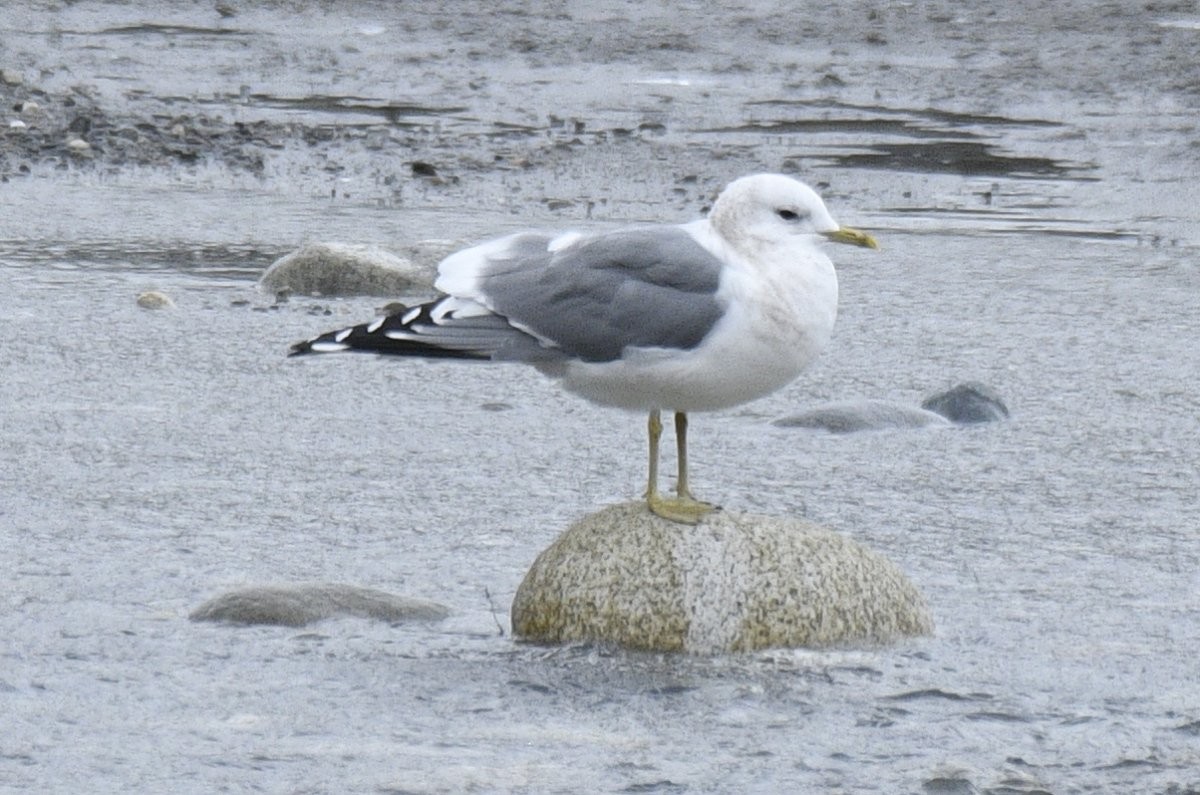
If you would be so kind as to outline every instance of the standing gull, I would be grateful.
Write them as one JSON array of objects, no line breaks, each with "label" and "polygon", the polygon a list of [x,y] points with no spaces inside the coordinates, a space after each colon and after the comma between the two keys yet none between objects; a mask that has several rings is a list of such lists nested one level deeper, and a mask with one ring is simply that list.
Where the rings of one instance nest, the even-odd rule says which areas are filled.
[{"label": "standing gull", "polygon": [[[838,286],[833,264],[817,245],[824,239],[876,249],[871,235],[836,224],[819,196],[805,184],[780,174],[741,177],[722,190],[707,218],[681,225],[639,226],[599,233],[518,233],[457,252],[441,262],[435,287],[444,294],[432,301],[293,345],[291,355],[351,351],[407,356],[525,362],[560,380],[566,389],[598,404],[649,412],[649,471],[646,498],[650,511],[672,521],[696,523],[715,506],[695,499],[689,489],[686,442],[689,412],[725,409],[766,395],[793,381],[826,345],[837,314]],[[659,494],[657,482],[662,410],[674,411],[678,468],[675,498]]]}]

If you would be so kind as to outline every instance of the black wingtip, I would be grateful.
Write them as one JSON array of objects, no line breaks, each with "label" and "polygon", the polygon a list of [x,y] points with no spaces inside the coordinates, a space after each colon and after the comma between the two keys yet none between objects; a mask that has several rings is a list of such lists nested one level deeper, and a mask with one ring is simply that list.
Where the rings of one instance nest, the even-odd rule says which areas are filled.
[{"label": "black wingtip", "polygon": [[399,306],[398,310],[370,322],[327,332],[311,339],[293,344],[289,349],[287,357],[348,351],[396,356],[431,358],[488,360],[492,358],[499,346],[511,341],[515,335],[528,336],[507,324],[504,319],[494,315],[472,313],[462,320],[455,317],[453,310],[437,313],[446,298],[442,298],[416,307]]},{"label": "black wingtip", "polygon": [[293,357],[312,353],[312,339],[295,343],[288,349],[287,357]]}]

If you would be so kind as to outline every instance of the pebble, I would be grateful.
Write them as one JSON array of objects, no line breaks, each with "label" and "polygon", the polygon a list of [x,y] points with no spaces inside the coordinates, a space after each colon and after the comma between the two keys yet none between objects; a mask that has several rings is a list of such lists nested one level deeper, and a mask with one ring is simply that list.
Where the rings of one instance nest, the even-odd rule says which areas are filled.
[{"label": "pebble", "polygon": [[71,154],[76,155],[83,156],[91,154],[91,147],[89,143],[79,138],[72,138],[66,142],[66,147]]}]

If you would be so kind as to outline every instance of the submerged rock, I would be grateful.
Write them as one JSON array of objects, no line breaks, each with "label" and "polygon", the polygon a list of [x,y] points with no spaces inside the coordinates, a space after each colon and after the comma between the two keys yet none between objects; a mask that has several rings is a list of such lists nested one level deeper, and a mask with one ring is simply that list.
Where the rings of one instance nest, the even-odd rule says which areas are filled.
[{"label": "submerged rock", "polygon": [[154,310],[174,308],[175,304],[171,298],[162,292],[152,290],[142,292],[137,296],[136,303],[141,308]]},{"label": "submerged rock", "polygon": [[966,382],[944,392],[933,395],[922,402],[922,408],[937,413],[958,424],[970,424],[995,421],[1006,419],[1010,416],[1008,409],[997,393],[988,386],[974,382]]},{"label": "submerged rock", "polygon": [[931,425],[948,425],[949,421],[943,416],[935,412],[883,401],[871,400],[859,400],[824,405],[793,415],[775,420],[772,424],[781,427],[796,427],[827,430],[832,433],[846,433],[868,430],[901,429],[925,427]]},{"label": "submerged rock", "polygon": [[451,612],[446,606],[434,602],[400,596],[373,589],[334,583],[317,583],[250,587],[223,594],[200,605],[188,617],[194,621],[221,621],[244,624],[265,624],[297,627],[335,616],[351,616],[391,622],[414,621],[436,621],[448,617]]},{"label": "submerged rock", "polygon": [[332,242],[309,244],[277,260],[264,273],[259,281],[260,288],[273,293],[287,292],[305,295],[336,296],[395,296],[429,289],[432,284],[432,271],[416,265],[410,260],[372,246]]},{"label": "submerged rock", "polygon": [[995,391],[980,383],[968,382],[925,399],[919,408],[879,400],[859,400],[828,404],[773,421],[775,426],[821,429],[834,433],[848,433],[857,431],[916,428],[951,424],[972,424],[1006,419],[1009,415],[1008,409]]},{"label": "submerged rock", "polygon": [[861,544],[804,520],[716,511],[694,526],[674,523],[651,514],[641,501],[609,506],[576,522],[537,558],[518,589],[512,608],[513,630],[518,638],[539,642],[601,641],[636,649],[701,653],[738,652],[774,647],[818,647],[859,642],[876,643],[932,632],[932,623],[921,594],[894,564]]}]

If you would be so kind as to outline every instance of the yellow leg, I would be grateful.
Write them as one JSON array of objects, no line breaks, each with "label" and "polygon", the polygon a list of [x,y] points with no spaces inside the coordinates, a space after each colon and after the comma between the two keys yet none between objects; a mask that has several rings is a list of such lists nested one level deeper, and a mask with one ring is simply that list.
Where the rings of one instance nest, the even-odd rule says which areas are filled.
[{"label": "yellow leg", "polygon": [[676,437],[678,473],[677,482],[677,494],[680,499],[694,499],[691,494],[688,483],[687,448],[687,439],[688,419],[685,412],[676,412],[674,416]]},{"label": "yellow leg", "polygon": [[654,500],[657,496],[657,489],[659,454],[659,444],[662,431],[661,415],[659,409],[655,409],[650,412],[648,420],[649,451],[648,484],[645,495],[648,500]]},{"label": "yellow leg", "polygon": [[648,484],[646,495],[649,510],[660,517],[680,523],[695,524],[716,507],[693,498],[688,487],[686,447],[687,419],[685,412],[675,412],[675,423],[679,473],[675,498],[664,498],[658,492],[657,483],[659,448],[662,427],[660,410],[651,411],[648,423],[650,455]]}]

